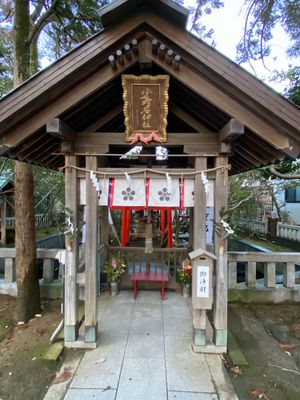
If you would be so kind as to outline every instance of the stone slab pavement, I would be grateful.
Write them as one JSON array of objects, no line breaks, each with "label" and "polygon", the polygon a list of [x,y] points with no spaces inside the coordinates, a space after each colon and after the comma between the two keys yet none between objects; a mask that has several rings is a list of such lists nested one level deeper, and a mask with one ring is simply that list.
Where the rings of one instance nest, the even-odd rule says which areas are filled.
[{"label": "stone slab pavement", "polygon": [[65,400],[86,400],[90,399],[101,400],[238,400],[219,355],[194,353],[191,348],[192,338],[192,316],[188,300],[182,297],[179,293],[167,292],[165,300],[161,302],[160,291],[140,291],[136,300],[134,300],[132,291],[121,291],[117,297],[111,297],[107,292],[100,296],[98,309],[99,315],[99,343],[96,349],[87,351],[79,363],[69,385],[59,397]]}]

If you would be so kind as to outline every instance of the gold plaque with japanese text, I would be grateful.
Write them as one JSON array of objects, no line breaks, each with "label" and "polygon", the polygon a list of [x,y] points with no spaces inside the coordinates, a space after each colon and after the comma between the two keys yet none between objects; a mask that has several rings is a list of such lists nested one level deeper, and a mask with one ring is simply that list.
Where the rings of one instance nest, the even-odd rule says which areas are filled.
[{"label": "gold plaque with japanese text", "polygon": [[168,99],[169,75],[159,75],[155,76],[145,75],[138,76],[130,75],[122,75],[123,97],[124,101],[125,129],[125,135],[126,141],[134,141],[136,137],[144,138],[145,143],[154,137],[165,143],[167,139],[166,131],[168,108]]}]

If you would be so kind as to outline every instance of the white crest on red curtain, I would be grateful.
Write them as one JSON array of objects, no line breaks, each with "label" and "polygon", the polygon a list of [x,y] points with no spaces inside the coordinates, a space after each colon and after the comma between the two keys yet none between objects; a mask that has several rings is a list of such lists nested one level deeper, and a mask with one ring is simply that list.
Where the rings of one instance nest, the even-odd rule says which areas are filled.
[{"label": "white crest on red curtain", "polygon": [[149,207],[180,207],[180,196],[179,183],[179,179],[174,179],[167,182],[166,179],[150,179],[149,190],[149,201],[148,203]]},{"label": "white crest on red curtain", "polygon": [[144,179],[136,178],[127,179],[115,178],[114,181],[112,204],[113,207],[122,207],[126,206],[131,207],[146,207],[146,192],[145,183]]}]

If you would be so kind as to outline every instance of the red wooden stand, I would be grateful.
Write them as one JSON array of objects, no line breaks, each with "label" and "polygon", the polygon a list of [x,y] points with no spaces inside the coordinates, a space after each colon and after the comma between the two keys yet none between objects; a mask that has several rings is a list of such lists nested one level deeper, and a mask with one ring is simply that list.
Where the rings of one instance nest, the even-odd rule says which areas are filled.
[{"label": "red wooden stand", "polygon": [[161,295],[162,300],[164,300],[164,296],[165,282],[169,282],[169,276],[168,272],[163,273],[143,272],[140,272],[136,273],[132,273],[130,277],[130,278],[133,282],[134,286],[134,299],[136,299],[138,292],[138,281],[147,281],[162,282]]}]

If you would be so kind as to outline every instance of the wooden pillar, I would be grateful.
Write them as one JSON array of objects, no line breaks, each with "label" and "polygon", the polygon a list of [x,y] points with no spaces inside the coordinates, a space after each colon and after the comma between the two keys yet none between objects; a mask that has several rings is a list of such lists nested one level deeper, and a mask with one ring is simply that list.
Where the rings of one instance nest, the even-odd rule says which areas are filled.
[{"label": "wooden pillar", "polygon": [[162,209],[160,211],[160,230],[162,241],[164,238],[166,225],[165,222],[165,211],[166,210]]},{"label": "wooden pillar", "polygon": [[[106,260],[108,249],[109,227],[108,218],[108,207],[106,206],[101,206],[99,210],[100,212],[99,221],[101,221],[100,230],[100,243],[105,245],[105,258]],[[102,270],[102,266],[101,264],[101,268]]]},{"label": "wooden pillar", "polygon": [[3,245],[7,244],[6,243],[6,197],[7,196],[3,195],[1,201],[2,199],[1,206],[1,212],[0,210],[1,216],[1,239],[0,243]]},{"label": "wooden pillar", "polygon": [[[215,234],[215,254],[217,258],[215,276],[215,295],[213,311],[214,335],[214,341],[217,346],[227,346],[227,241],[225,238],[225,233],[223,228],[221,231],[221,235]],[[228,182],[228,169],[218,169],[216,173],[215,192],[215,220],[220,222],[220,211],[227,208]],[[216,157],[216,167],[228,164],[228,157],[224,156]]]},{"label": "wooden pillar", "polygon": [[[76,282],[77,278],[78,258],[78,238],[76,234],[72,236],[70,234],[66,234],[66,253],[65,276],[64,305],[64,336],[66,342],[72,342],[77,340],[78,334],[78,308],[77,299],[78,297],[77,292],[78,288]],[[78,225],[78,218],[79,198],[77,182],[77,170],[69,168],[71,169],[66,168],[65,173],[65,207],[70,210],[72,223],[76,232]],[[77,165],[77,156],[65,156],[65,165]]]},{"label": "wooden pillar", "polygon": [[127,230],[127,208],[123,207],[121,213],[122,219],[121,224],[121,245],[122,247],[126,247],[126,242],[127,242],[126,238]]},{"label": "wooden pillar", "polygon": [[173,246],[172,228],[172,209],[168,208],[167,211],[167,232],[168,230],[167,244],[168,248],[172,248]]},{"label": "wooden pillar", "polygon": [[[86,232],[85,255],[85,342],[97,342],[97,266],[98,244],[98,196],[90,178],[90,174],[86,173]],[[97,156],[86,156],[86,169],[95,171],[97,168]]]},{"label": "wooden pillar", "polygon": [[[195,177],[194,200],[193,225],[193,249],[195,250],[199,248],[206,249],[206,195],[204,186],[201,178],[201,174],[196,174]],[[199,346],[204,346],[206,343],[206,310],[193,309],[193,314],[194,338],[194,345]],[[207,158],[198,156],[195,160],[195,171],[203,170],[207,168]]]}]

